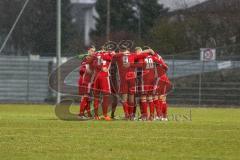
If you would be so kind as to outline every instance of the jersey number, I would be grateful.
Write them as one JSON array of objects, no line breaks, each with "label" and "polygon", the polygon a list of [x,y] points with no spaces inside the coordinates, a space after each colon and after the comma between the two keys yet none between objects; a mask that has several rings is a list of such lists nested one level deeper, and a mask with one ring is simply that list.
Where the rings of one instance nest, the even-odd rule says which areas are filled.
[{"label": "jersey number", "polygon": [[128,64],[128,56],[123,56],[123,64]]},{"label": "jersey number", "polygon": [[146,65],[146,69],[150,69],[155,67],[154,66],[152,58],[147,58],[145,59]]},{"label": "jersey number", "polygon": [[101,64],[105,65],[106,63],[107,62],[100,57],[102,56],[97,56],[98,61],[98,65],[102,65]]}]

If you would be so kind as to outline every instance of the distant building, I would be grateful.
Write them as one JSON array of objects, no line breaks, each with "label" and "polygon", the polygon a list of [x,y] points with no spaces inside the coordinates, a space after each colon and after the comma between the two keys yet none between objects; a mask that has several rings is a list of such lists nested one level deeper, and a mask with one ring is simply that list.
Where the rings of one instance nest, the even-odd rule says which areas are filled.
[{"label": "distant building", "polygon": [[94,18],[95,17],[99,16],[98,15],[95,9],[95,4],[97,0],[71,0],[72,5],[72,9],[71,13],[73,18],[72,21],[74,24],[75,22],[78,27],[78,28],[80,35],[81,36],[85,46],[87,46],[91,43],[90,34],[91,30],[93,30],[95,29],[96,21]]}]

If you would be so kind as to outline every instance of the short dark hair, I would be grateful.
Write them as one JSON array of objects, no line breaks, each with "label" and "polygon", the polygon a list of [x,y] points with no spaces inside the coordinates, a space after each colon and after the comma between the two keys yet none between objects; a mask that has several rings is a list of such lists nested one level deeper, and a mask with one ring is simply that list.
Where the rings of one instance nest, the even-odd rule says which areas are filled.
[{"label": "short dark hair", "polygon": [[120,51],[124,51],[128,50],[127,46],[122,45],[122,46],[119,47]]},{"label": "short dark hair", "polygon": [[152,49],[148,46],[144,46],[143,48],[144,50],[147,49]]}]

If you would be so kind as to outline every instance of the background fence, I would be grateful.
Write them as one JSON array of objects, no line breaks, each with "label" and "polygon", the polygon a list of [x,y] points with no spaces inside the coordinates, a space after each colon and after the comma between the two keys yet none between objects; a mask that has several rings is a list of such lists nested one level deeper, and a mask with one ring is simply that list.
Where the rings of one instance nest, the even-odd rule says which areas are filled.
[{"label": "background fence", "polygon": [[51,92],[48,87],[48,81],[49,65],[52,59],[46,58],[41,58],[38,60],[31,59],[30,57],[3,56],[2,56],[0,58],[0,102],[4,103],[8,102],[13,103],[23,102],[40,103],[45,102]]},{"label": "background fence", "polygon": [[[239,70],[240,66],[240,57],[223,57],[215,61],[204,62],[197,59],[199,57],[187,56],[179,58],[175,56],[170,57],[165,57],[166,61],[169,66],[168,74],[174,86],[173,90],[169,95],[169,102],[173,104],[209,105],[240,105],[240,74]],[[55,95],[48,86],[48,76],[52,71],[54,67],[54,58],[38,57],[0,56],[0,103],[39,103],[54,102]],[[65,83],[77,86],[78,74],[78,68],[74,72],[70,73],[68,77],[65,79]]]}]

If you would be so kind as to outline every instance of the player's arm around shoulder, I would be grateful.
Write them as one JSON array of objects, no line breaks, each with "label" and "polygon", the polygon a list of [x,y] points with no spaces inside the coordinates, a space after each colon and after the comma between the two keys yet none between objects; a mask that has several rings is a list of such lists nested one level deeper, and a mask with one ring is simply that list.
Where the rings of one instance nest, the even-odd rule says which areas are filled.
[{"label": "player's arm around shoulder", "polygon": [[101,57],[102,59],[107,61],[111,61],[114,55],[114,53],[110,52],[104,52],[106,53],[102,53]]},{"label": "player's arm around shoulder", "polygon": [[153,55],[152,57],[155,63],[157,63],[157,65],[160,65],[166,72],[168,70],[168,66],[163,59],[159,54],[155,53],[154,57]]},{"label": "player's arm around shoulder", "polygon": [[145,50],[144,50],[140,53],[145,55],[146,55],[146,56],[150,54],[150,55],[154,55],[156,53],[151,49],[147,49]]},{"label": "player's arm around shoulder", "polygon": [[135,56],[135,60],[143,59],[149,56],[150,55],[154,55],[154,51],[151,49],[145,49],[147,50],[143,50],[140,54],[136,54]]}]

